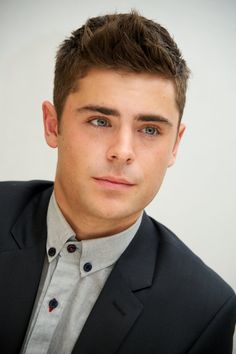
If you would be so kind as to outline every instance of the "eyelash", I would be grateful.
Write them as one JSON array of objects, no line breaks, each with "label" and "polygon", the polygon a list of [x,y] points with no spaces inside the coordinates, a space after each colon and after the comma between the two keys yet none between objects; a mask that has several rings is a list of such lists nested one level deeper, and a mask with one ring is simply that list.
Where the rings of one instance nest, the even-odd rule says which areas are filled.
[{"label": "eyelash", "polygon": [[[94,118],[88,121],[88,122],[96,128],[105,128],[110,127],[112,126],[109,121],[108,119],[104,118]],[[155,136],[160,135],[160,132],[158,128],[154,126],[150,126],[148,125],[141,129],[139,129],[139,132],[143,132],[144,134],[150,137],[154,137]],[[151,129],[155,130],[154,131],[154,133],[148,134],[150,133],[145,132],[147,133],[144,132],[145,128],[146,130]],[[102,122],[106,123],[101,125],[93,123],[96,121],[104,121]]]}]

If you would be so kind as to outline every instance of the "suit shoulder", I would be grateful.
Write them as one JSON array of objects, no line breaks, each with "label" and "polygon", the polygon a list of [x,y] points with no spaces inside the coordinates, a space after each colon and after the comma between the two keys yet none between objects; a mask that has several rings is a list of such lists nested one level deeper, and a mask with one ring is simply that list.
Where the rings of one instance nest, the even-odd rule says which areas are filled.
[{"label": "suit shoulder", "polygon": [[11,215],[14,219],[14,214],[16,215],[21,210],[22,210],[29,200],[35,195],[42,192],[47,189],[53,186],[53,182],[40,180],[33,180],[31,181],[10,181],[0,182],[0,221],[1,219],[5,220],[5,216],[10,217]]},{"label": "suit shoulder", "polygon": [[161,263],[164,270],[169,269],[171,274],[175,276],[175,281],[180,284],[184,284],[193,292],[195,291],[199,298],[211,300],[215,305],[225,301],[234,295],[233,289],[213,270],[208,266],[191,250],[170,230],[162,224],[152,219],[157,230],[158,235],[160,239],[160,245],[163,262]]},{"label": "suit shoulder", "polygon": [[43,190],[53,186],[53,182],[44,180],[32,180],[30,181],[1,181],[0,184],[0,193],[1,199],[2,201],[2,198],[8,199],[12,197],[10,196],[17,197],[21,195],[30,195],[38,193],[43,191]]}]

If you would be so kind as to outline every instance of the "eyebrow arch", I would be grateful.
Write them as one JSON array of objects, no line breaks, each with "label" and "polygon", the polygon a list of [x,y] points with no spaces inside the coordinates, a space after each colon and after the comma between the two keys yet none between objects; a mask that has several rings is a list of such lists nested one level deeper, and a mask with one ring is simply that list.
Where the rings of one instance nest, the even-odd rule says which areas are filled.
[{"label": "eyebrow arch", "polygon": [[[121,115],[119,111],[115,109],[103,106],[97,105],[87,105],[75,110],[78,112],[82,112],[86,111],[95,112],[110,116],[120,117]],[[140,114],[135,118],[139,121],[144,122],[156,122],[165,124],[171,127],[174,125],[170,122],[170,120],[160,115],[150,114]]]},{"label": "eyebrow arch", "polygon": [[170,120],[162,116],[158,115],[142,114],[143,115],[138,115],[137,121],[148,122],[156,122],[163,123],[171,127],[173,126],[172,122],[170,122]]},{"label": "eyebrow arch", "polygon": [[113,116],[120,117],[120,114],[118,110],[102,106],[96,105],[88,105],[77,109],[76,111],[79,112],[88,111],[95,112],[107,115]]}]

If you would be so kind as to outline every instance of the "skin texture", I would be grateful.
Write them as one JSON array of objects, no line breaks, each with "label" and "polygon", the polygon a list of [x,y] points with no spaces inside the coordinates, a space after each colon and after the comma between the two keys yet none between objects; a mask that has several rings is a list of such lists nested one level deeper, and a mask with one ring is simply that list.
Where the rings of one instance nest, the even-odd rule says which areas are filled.
[{"label": "skin texture", "polygon": [[58,159],[55,183],[55,193],[58,204],[65,217],[75,231],[79,239],[107,236],[124,230],[136,221],[142,211],[151,201],[158,192],[168,167],[174,163],[181,138],[185,129],[183,124],[178,124],[179,114],[175,99],[175,90],[172,82],[157,75],[119,72],[112,70],[92,68],[85,77],[79,80],[78,89],[67,97],[60,123],[58,124],[57,115],[54,106],[47,101],[43,103],[44,124],[46,141],[50,147],[58,149]]}]

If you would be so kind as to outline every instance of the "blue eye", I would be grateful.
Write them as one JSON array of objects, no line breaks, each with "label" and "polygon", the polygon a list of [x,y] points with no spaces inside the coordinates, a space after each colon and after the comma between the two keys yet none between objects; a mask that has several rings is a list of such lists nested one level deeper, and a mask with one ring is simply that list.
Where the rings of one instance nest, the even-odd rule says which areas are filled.
[{"label": "blue eye", "polygon": [[97,118],[92,120],[91,119],[90,123],[95,126],[102,127],[106,127],[110,126],[109,122],[107,122],[109,121],[103,118]]},{"label": "blue eye", "polygon": [[156,127],[148,126],[144,128],[143,127],[143,132],[148,135],[153,136],[157,135],[158,133],[158,129]]}]

